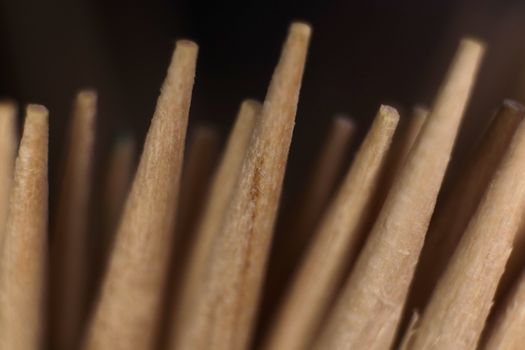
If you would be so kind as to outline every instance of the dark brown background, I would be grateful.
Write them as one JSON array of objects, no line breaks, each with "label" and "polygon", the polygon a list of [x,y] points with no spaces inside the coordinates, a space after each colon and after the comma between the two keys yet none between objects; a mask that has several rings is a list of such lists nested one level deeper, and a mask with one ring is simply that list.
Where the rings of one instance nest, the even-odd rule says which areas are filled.
[{"label": "dark brown background", "polygon": [[217,124],[225,131],[231,122],[241,100],[247,96],[262,99],[288,25],[292,19],[303,19],[313,23],[314,33],[300,103],[291,160],[292,176],[304,169],[320,141],[326,124],[335,112],[351,114],[359,123],[361,131],[365,130],[380,103],[392,103],[407,114],[414,103],[430,103],[461,36],[466,34],[481,37],[489,43],[489,49],[467,118],[460,148],[466,148],[503,96],[519,97],[524,55],[525,12],[519,1],[456,1],[374,0],[370,1],[334,0],[253,0],[239,1],[183,0],[179,1],[67,0],[44,1],[34,0],[0,0],[0,96],[16,98],[20,103],[35,102],[46,104],[51,112],[51,162],[55,163],[63,143],[63,134],[75,92],[84,86],[97,88],[100,100],[98,153],[102,154],[115,131],[122,129],[129,130],[142,140],[155,104],[155,100],[176,38],[188,37],[197,41],[201,46],[190,124],[204,120]]}]

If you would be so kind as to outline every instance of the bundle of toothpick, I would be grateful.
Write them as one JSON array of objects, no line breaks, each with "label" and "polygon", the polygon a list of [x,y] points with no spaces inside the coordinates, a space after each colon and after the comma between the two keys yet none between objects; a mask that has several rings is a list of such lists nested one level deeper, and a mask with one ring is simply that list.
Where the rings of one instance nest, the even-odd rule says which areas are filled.
[{"label": "bundle of toothpick", "polygon": [[[0,349],[19,350],[47,349],[122,350],[216,350],[467,349],[525,349],[525,227],[521,226],[525,210],[525,108],[508,99],[499,106],[482,138],[449,182],[443,180],[485,50],[483,42],[465,38],[460,43],[432,106],[415,105],[411,113],[401,118],[395,107],[381,105],[360,145],[351,147],[357,124],[343,115],[335,116],[298,196],[283,206],[280,201],[311,32],[309,24],[292,23],[263,102],[243,100],[223,148],[216,127],[200,124],[186,137],[199,46],[188,40],[177,41],[143,147],[137,147],[132,136],[119,136],[109,154],[100,195],[93,192],[93,156],[96,137],[97,91],[81,90],[75,101],[54,204],[48,205],[48,109],[36,103],[26,106],[22,133],[18,138],[16,103],[0,102]],[[94,237],[88,208],[96,200],[101,233]],[[142,151],[135,164],[135,149]],[[48,228],[51,213],[53,225]]]}]

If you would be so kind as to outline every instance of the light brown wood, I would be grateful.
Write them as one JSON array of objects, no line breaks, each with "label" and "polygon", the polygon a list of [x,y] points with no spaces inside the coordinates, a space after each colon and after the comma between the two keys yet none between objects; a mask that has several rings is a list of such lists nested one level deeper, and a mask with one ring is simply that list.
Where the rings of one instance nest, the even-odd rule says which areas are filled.
[{"label": "light brown wood", "polygon": [[173,230],[189,108],[191,97],[198,49],[195,43],[179,39],[170,65],[145,142],[140,162],[127,200],[102,288],[85,340],[84,349],[107,349],[119,350],[152,349],[157,331],[156,326],[164,288]]},{"label": "light brown wood", "polygon": [[88,240],[88,208],[91,189],[92,163],[95,132],[95,122],[97,107],[97,96],[95,91],[85,90],[78,93],[75,101],[65,154],[63,171],[59,187],[58,201],[55,213],[51,251],[51,283],[50,287],[51,307],[50,312],[51,320],[50,331],[52,349],[67,350],[78,346],[78,339],[86,316],[87,306],[87,287],[89,267],[87,244]]},{"label": "light brown wood", "polygon": [[253,139],[250,143],[237,185],[226,213],[226,218],[211,253],[211,262],[206,273],[207,284],[191,319],[186,321],[192,323],[182,342],[178,344],[178,349],[204,350],[212,348],[216,350],[236,350],[245,349],[248,345],[255,316],[279,199],[295,117],[299,92],[305,63],[311,29],[308,25],[301,23],[293,23],[268,90],[259,121],[255,126]]},{"label": "light brown wood", "polygon": [[104,191],[103,195],[104,201],[104,230],[112,237],[112,231],[117,228],[132,178],[133,171],[134,167],[136,150],[135,139],[127,134],[123,134],[116,139],[111,150],[107,171],[104,182]]},{"label": "light brown wood", "polygon": [[30,104],[27,108],[24,129],[16,161],[13,186],[0,266],[0,349],[31,350],[40,348],[43,340],[44,322],[44,297],[47,256],[48,174],[48,111],[44,106]]},{"label": "light brown wood", "polygon": [[0,101],[0,255],[1,253],[1,248],[4,235],[9,205],[9,200],[13,178],[17,146],[16,119],[17,109],[15,104],[7,101]]},{"label": "light brown wood", "polygon": [[272,323],[272,328],[265,349],[278,350],[295,350],[306,349],[319,326],[325,312],[336,293],[336,289],[343,279],[347,263],[356,252],[357,244],[362,233],[363,225],[366,221],[366,213],[377,189],[379,175],[400,117],[394,108],[387,106],[381,106],[373,124],[358,152],[352,165],[334,199],[323,218],[290,289],[279,312],[276,321]]},{"label": "light brown wood", "polygon": [[414,107],[411,115],[404,128],[398,131],[399,135],[395,137],[391,148],[392,150],[392,156],[389,160],[387,166],[388,171],[386,183],[382,183],[387,193],[390,188],[394,180],[401,170],[408,155],[410,150],[415,142],[428,116],[429,112],[427,108],[418,105]]},{"label": "light brown wood", "polygon": [[439,92],[433,108],[390,191],[368,238],[325,326],[313,349],[346,349],[350,348],[387,349],[391,346],[412,277],[435,204],[438,192],[446,169],[464,109],[468,100],[484,49],[482,44],[472,40],[462,40],[444,84]]},{"label": "light brown wood", "polygon": [[521,122],[512,140],[508,150],[501,162],[476,211],[472,217],[444,273],[439,280],[428,304],[421,318],[420,324],[409,349],[475,349],[487,318],[498,283],[502,275],[525,209],[525,133],[525,122]]},{"label": "light brown wood", "polygon": [[259,102],[252,100],[247,100],[242,103],[234,126],[231,132],[219,166],[213,178],[207,202],[195,234],[195,243],[188,258],[188,263],[181,282],[181,294],[172,313],[171,332],[169,333],[168,348],[177,349],[177,341],[183,338],[189,325],[186,321],[190,318],[191,313],[197,308],[198,294],[205,285],[204,275],[209,259],[213,241],[216,237],[224,219],[225,212],[240,175],[241,168],[257,117],[261,107]]},{"label": "light brown wood", "polygon": [[522,350],[525,343],[525,269],[520,278],[516,282],[512,291],[505,303],[504,308],[497,318],[494,327],[490,330],[486,344],[480,348],[487,350]]},{"label": "light brown wood", "polygon": [[335,191],[336,186],[343,174],[343,167],[347,164],[349,147],[354,137],[356,127],[351,119],[343,115],[337,115],[333,119],[319,152],[309,171],[299,193],[291,200],[290,205],[285,205],[279,216],[283,223],[278,223],[270,257],[268,269],[268,276],[263,293],[264,297],[262,307],[263,318],[271,314],[275,309],[274,304],[281,298],[283,293],[289,285],[290,280],[298,265],[319,223],[320,219]]},{"label": "light brown wood", "polygon": [[438,279],[444,270],[470,219],[477,207],[490,180],[509,144],[518,125],[523,118],[521,107],[516,103],[510,100],[504,102],[495,116],[477,148],[472,155],[469,162],[444,200],[442,206],[436,213],[431,223],[411,287],[411,293],[406,307],[407,317],[412,314],[415,309],[422,311],[427,302]]},{"label": "light brown wood", "polygon": [[192,243],[194,228],[201,215],[203,203],[209,188],[211,175],[213,171],[218,153],[219,143],[219,133],[215,128],[209,125],[202,124],[196,126],[191,135],[187,155],[184,162],[184,167],[181,180],[181,191],[177,225],[178,239],[184,241],[178,248],[186,251]]}]

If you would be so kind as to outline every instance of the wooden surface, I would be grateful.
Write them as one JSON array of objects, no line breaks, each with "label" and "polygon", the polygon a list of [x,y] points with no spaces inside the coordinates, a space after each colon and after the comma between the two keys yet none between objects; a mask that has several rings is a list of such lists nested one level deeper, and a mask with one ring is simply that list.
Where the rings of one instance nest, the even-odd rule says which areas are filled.
[{"label": "wooden surface", "polygon": [[394,182],[364,247],[359,256],[354,267],[316,344],[314,349],[345,349],[349,348],[388,349],[392,344],[403,306],[435,204],[438,193],[450,156],[458,129],[484,50],[480,43],[470,40],[463,40],[460,45],[458,51],[429,116],[409,154],[403,168]]},{"label": "wooden surface", "polygon": [[47,232],[48,212],[48,110],[40,105],[28,105],[26,112],[24,129],[16,161],[9,211],[0,262],[0,349],[31,350],[40,348],[44,338],[44,293],[46,285],[48,242]]},{"label": "wooden surface", "polygon": [[265,349],[277,350],[281,349],[298,350],[307,348],[316,332],[328,307],[335,296],[337,288],[343,279],[348,262],[355,254],[366,218],[366,214],[377,190],[378,178],[399,119],[398,111],[388,106],[381,106],[373,124],[358,152],[353,163],[335,197],[322,220],[289,291],[284,300],[271,329]]},{"label": "wooden surface", "polygon": [[441,277],[423,314],[411,345],[408,349],[475,349],[492,305],[497,286],[502,275],[525,209],[525,146],[525,122],[521,122],[504,157],[494,175],[476,211],[472,217],[446,269]]},{"label": "wooden surface", "polygon": [[116,234],[114,246],[99,298],[92,317],[85,340],[84,349],[96,350],[101,349],[127,350],[150,349],[154,342],[168,262],[173,232],[188,115],[192,92],[198,47],[192,41],[178,40],[145,142],[140,162],[126,203],[121,222]]}]

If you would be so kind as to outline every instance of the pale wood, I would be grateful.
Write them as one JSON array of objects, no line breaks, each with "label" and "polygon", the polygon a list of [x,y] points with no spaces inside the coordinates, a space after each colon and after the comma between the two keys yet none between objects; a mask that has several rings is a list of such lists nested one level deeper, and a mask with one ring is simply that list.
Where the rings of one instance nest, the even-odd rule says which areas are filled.
[{"label": "pale wood", "polygon": [[78,93],[75,101],[65,154],[63,171],[59,187],[57,208],[56,207],[51,250],[51,307],[50,311],[51,321],[50,332],[52,349],[67,350],[78,346],[78,340],[86,314],[89,264],[86,246],[88,242],[88,207],[91,188],[92,165],[95,131],[95,122],[97,107],[97,96],[95,91],[85,90]]},{"label": "pale wood", "polygon": [[409,152],[416,140],[429,114],[429,110],[425,107],[418,105],[413,108],[413,109],[409,119],[405,127],[398,131],[399,135],[395,137],[391,148],[393,152],[392,157],[388,163],[388,179],[386,184],[382,184],[386,187],[387,192],[390,188],[392,183],[401,170],[405,162]]},{"label": "pale wood", "polygon": [[373,124],[358,152],[352,165],[334,199],[327,210],[303,260],[289,292],[285,298],[276,320],[273,324],[265,349],[278,350],[299,350],[307,347],[319,326],[323,316],[346,272],[347,261],[355,254],[366,218],[366,213],[377,189],[379,175],[400,117],[394,108],[387,106],[381,106]]},{"label": "pale wood", "polygon": [[111,150],[107,171],[104,182],[103,200],[104,206],[104,218],[105,230],[108,235],[112,236],[112,231],[117,227],[128,192],[133,172],[134,167],[136,150],[135,139],[127,134],[125,134],[118,137],[115,141]]},{"label": "pale wood", "polygon": [[183,154],[184,144],[198,49],[195,43],[184,40],[178,40],[145,142],[140,162],[125,207],[100,295],[89,327],[84,346],[85,349],[109,349],[118,350],[151,349],[155,340],[157,319],[159,314],[170,252]]},{"label": "pale wood", "polygon": [[0,254],[4,235],[9,205],[9,200],[13,178],[17,146],[16,118],[17,112],[16,104],[6,101],[0,101]]},{"label": "pale wood", "polygon": [[183,247],[178,248],[187,249],[193,236],[194,227],[201,214],[203,201],[208,191],[210,179],[215,165],[219,146],[219,134],[216,128],[209,125],[202,124],[196,126],[191,135],[187,155],[184,161],[184,166],[181,181],[181,185],[180,202],[178,211],[177,226],[178,238],[188,239],[188,242],[183,242]]},{"label": "pale wood", "polygon": [[1,260],[0,261],[0,348],[14,350],[32,350],[40,348],[43,340],[44,322],[44,294],[48,244],[47,227],[48,205],[48,111],[44,106],[30,104],[27,108],[24,129],[16,161],[13,185]]},{"label": "pale wood", "polygon": [[336,185],[343,173],[343,166],[347,164],[349,147],[354,137],[356,126],[350,118],[343,115],[338,115],[333,118],[320,150],[311,167],[298,195],[293,198],[289,205],[279,214],[283,221],[277,228],[269,262],[268,275],[264,292],[263,309],[263,317],[274,311],[272,305],[281,298],[282,294],[289,285],[289,281],[305,251],[313,235],[321,217],[334,193]]},{"label": "pale wood", "polygon": [[251,141],[242,167],[241,174],[226,214],[226,218],[211,253],[211,262],[206,274],[207,284],[199,301],[198,307],[187,322],[191,322],[190,328],[177,348],[196,350],[204,349],[227,350],[245,349],[249,342],[257,306],[282,185],[287,157],[290,144],[303,72],[311,29],[308,25],[301,23],[293,23],[291,27],[278,64],[272,78],[259,120],[254,129],[254,137]]},{"label": "pale wood", "polygon": [[260,112],[261,107],[259,102],[252,100],[247,100],[242,103],[235,123],[230,135],[219,165],[213,179],[206,204],[195,234],[195,243],[188,258],[188,263],[181,282],[181,292],[172,314],[172,318],[167,348],[177,349],[177,341],[182,340],[190,325],[186,322],[197,307],[198,294],[205,285],[204,273],[206,269],[212,247],[213,242],[221,227],[227,207],[239,178],[241,168],[257,117]]},{"label": "pale wood", "polygon": [[484,49],[482,44],[472,40],[463,40],[460,46],[444,84],[439,92],[433,108],[390,191],[366,242],[326,324],[314,348],[319,349],[387,349],[391,346],[412,277],[435,204],[437,195],[446,169],[464,109],[468,100]]},{"label": "pale wood", "polygon": [[514,238],[518,230],[525,207],[525,126],[525,122],[521,122],[504,157],[501,162],[476,211],[472,217],[446,269],[437,284],[430,300],[423,314],[410,349],[475,349],[491,307],[496,289],[511,251]]},{"label": "pale wood", "polygon": [[494,326],[490,331],[487,342],[480,348],[487,350],[522,350],[525,344],[525,269],[514,285],[511,293],[505,303],[504,308],[496,319]]},{"label": "pale wood", "polygon": [[428,231],[426,239],[411,287],[411,292],[406,307],[406,317],[412,314],[415,309],[422,311],[447,263],[455,249],[490,180],[509,144],[519,123],[523,118],[521,107],[516,103],[510,100],[504,102],[494,117],[477,148],[469,159],[469,162],[459,176],[434,216]]}]

